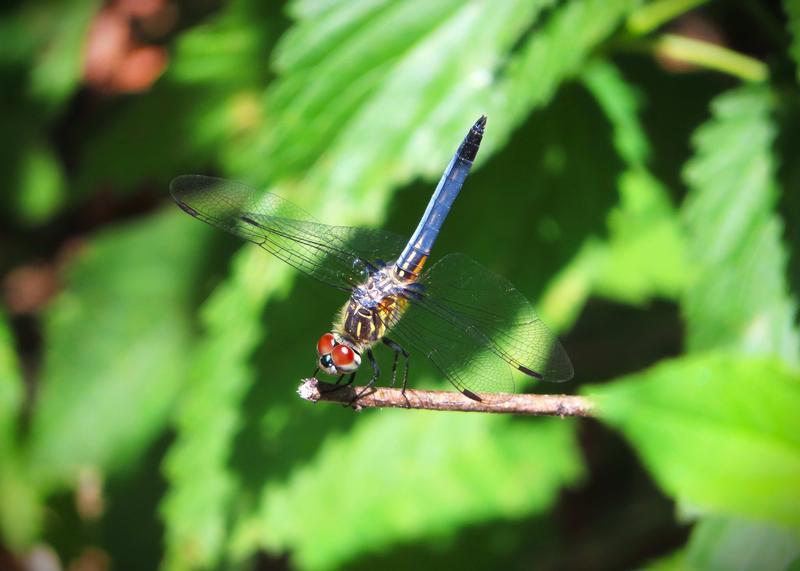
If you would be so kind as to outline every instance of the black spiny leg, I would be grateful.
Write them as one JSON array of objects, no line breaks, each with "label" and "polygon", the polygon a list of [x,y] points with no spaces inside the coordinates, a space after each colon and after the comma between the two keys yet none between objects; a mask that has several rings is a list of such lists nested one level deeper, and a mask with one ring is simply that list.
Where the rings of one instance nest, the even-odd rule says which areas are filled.
[{"label": "black spiny leg", "polygon": [[403,347],[393,340],[383,337],[382,342],[394,351],[394,359],[392,369],[392,377],[391,386],[394,387],[396,383],[396,377],[397,363],[400,355],[402,355],[404,359],[404,367],[402,392],[405,392],[407,386],[409,362],[409,354]]},{"label": "black spiny leg", "polygon": [[358,392],[348,406],[351,406],[368,391],[374,387],[380,375],[380,370],[377,362],[371,349],[367,349],[366,354],[372,368],[373,373],[370,380],[359,393]]},{"label": "black spiny leg", "polygon": [[[345,375],[340,375],[333,387],[324,391],[327,393],[334,393],[339,390],[351,386],[356,379],[356,373],[359,371],[353,371],[347,379],[347,380],[344,384],[340,384]],[[345,406],[350,406],[349,404]]]}]

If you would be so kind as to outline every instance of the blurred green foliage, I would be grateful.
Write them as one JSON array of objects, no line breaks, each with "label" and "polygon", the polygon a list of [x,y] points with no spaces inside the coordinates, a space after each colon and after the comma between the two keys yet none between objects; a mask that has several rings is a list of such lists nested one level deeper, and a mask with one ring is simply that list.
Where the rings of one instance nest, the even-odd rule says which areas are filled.
[{"label": "blurred green foliage", "polygon": [[[540,568],[787,569],[800,558],[800,347],[796,307],[800,243],[796,156],[800,120],[798,3],[602,0],[426,0],[165,2],[152,16],[126,13],[133,45],[163,50],[167,64],[145,87],[127,94],[93,82],[88,56],[102,21],[123,2],[18,2],[0,12],[0,115],[7,135],[0,144],[0,187],[4,201],[0,274],[5,299],[0,314],[0,566],[50,545],[65,568],[99,549],[116,569],[384,568]],[[599,421],[522,419],[399,411],[363,413],[300,401],[292,384],[314,369],[314,342],[344,300],[251,247],[243,247],[177,211],[165,192],[170,178],[185,172],[219,173],[287,197],[329,223],[378,226],[409,234],[466,127],[482,112],[490,118],[479,160],[433,253],[463,250],[513,281],[562,335],[578,372],[574,384],[535,387],[534,391],[580,391],[598,400]],[[701,60],[663,52],[663,33],[720,44]],[[443,383],[420,355],[413,355],[413,384],[439,386]],[[766,81],[748,82],[753,68],[765,71]]]}]

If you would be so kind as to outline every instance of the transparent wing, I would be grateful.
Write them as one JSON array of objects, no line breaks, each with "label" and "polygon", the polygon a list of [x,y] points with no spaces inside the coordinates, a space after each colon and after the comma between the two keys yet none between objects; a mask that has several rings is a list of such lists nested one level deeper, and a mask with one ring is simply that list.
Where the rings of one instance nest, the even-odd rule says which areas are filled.
[{"label": "transparent wing", "polygon": [[[559,341],[536,315],[530,302],[506,280],[463,254],[449,254],[420,278],[421,288],[412,288],[407,296],[411,302],[407,311],[393,323],[389,333],[424,352],[459,390],[480,393],[514,390],[508,366],[537,379],[549,381],[565,381],[573,377],[572,365]],[[506,374],[500,373],[501,365]]]},{"label": "transparent wing", "polygon": [[260,192],[243,184],[227,180],[199,175],[185,175],[174,179],[170,186],[171,195],[183,210],[194,217],[252,242],[302,272],[336,288],[348,290],[365,279],[375,268],[377,260],[394,260],[405,245],[405,238],[384,231],[322,224],[296,205],[273,194]]},{"label": "transparent wing", "polygon": [[459,391],[476,400],[486,400],[489,393],[514,393],[514,383],[508,365],[476,339],[467,328],[428,310],[421,304],[411,303],[402,316],[390,315],[386,316],[387,336],[407,347],[411,348],[428,357],[441,372]]}]

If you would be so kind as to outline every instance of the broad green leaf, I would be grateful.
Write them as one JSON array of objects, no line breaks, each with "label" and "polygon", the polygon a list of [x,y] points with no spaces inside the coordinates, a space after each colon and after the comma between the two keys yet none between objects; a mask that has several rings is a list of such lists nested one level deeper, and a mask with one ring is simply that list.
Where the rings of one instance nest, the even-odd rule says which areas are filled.
[{"label": "broad green leaf", "polygon": [[202,226],[181,226],[178,212],[169,212],[111,230],[89,240],[67,273],[65,289],[56,299],[46,314],[44,366],[30,433],[30,462],[35,481],[58,488],[71,482],[80,467],[94,467],[102,473],[133,461],[163,428],[186,370],[191,327],[189,311],[193,303],[193,289],[205,255]]},{"label": "broad green leaf", "polygon": [[690,269],[685,256],[684,242],[676,212],[664,187],[648,172],[634,170],[624,175],[620,180],[621,205],[610,213],[608,222],[610,234],[607,247],[607,257],[597,269],[594,279],[594,291],[607,298],[633,303],[641,303],[653,297],[676,298],[684,290],[690,275]]},{"label": "broad green leaf", "polygon": [[[269,94],[270,109],[278,119],[268,155],[273,159],[271,174],[303,171],[332,147],[362,148],[365,140],[381,141],[371,153],[367,147],[360,153],[358,171],[364,170],[364,162],[385,162],[388,154],[413,153],[413,163],[422,162],[429,174],[441,170],[440,154],[428,155],[446,135],[463,136],[464,126],[482,113],[493,114],[487,106],[489,93],[496,85],[493,70],[543,9],[553,0],[502,3],[413,0],[409,2],[371,2],[356,6],[343,5],[316,13],[298,5],[296,11],[302,18],[282,40],[277,50],[276,63],[284,74]],[[370,184],[356,186],[361,193],[371,190]],[[417,136],[407,141],[400,140],[413,130]],[[450,117],[457,97],[458,116]]]},{"label": "broad green leaf", "polygon": [[788,16],[788,26],[791,39],[791,44],[790,53],[794,60],[796,68],[796,74],[800,79],[800,2],[797,0],[783,0],[784,9]]},{"label": "broad green leaf", "polygon": [[560,421],[514,423],[491,416],[448,415],[436,413],[409,414],[405,411],[389,411],[361,419],[346,437],[329,436],[314,459],[289,477],[285,483],[269,485],[264,491],[261,517],[238,529],[236,551],[250,553],[254,543],[275,552],[290,550],[295,564],[302,569],[335,569],[360,554],[381,552],[398,543],[424,540],[432,543],[452,534],[456,527],[502,518],[517,518],[549,509],[563,486],[575,483],[582,474],[579,452],[570,425]]},{"label": "broad green leaf", "polygon": [[[772,154],[773,132],[768,93],[762,90],[741,89],[716,98],[713,118],[699,130],[696,136],[697,155],[687,167],[686,176],[691,186],[684,212],[689,230],[690,249],[693,259],[699,262],[699,274],[684,298],[684,311],[688,321],[691,349],[696,351],[713,347],[730,347],[746,353],[774,353],[795,364],[797,359],[797,333],[793,325],[794,307],[786,292],[785,255],[780,240],[780,222],[773,212],[776,195]],[[765,523],[708,515],[697,524],[685,554],[684,566],[688,569],[719,569],[750,568],[755,561],[760,568],[784,569],[796,540],[788,541],[785,532]],[[748,464],[759,461],[758,457],[748,458],[746,449],[741,451]],[[768,386],[776,381],[766,375],[759,383]]]},{"label": "broad green leaf", "polygon": [[609,235],[602,262],[595,261],[594,292],[609,298],[634,303],[641,303],[652,297],[676,297],[686,285],[689,274],[679,222],[667,191],[645,167],[650,153],[650,146],[640,120],[638,110],[640,97],[615,68],[606,62],[597,61],[587,68],[583,76],[586,84],[612,123],[615,147],[630,169],[619,179],[620,205],[610,213],[608,221]]},{"label": "broad green leaf", "polygon": [[775,166],[771,151],[776,129],[771,118],[770,93],[762,88],[740,88],[717,97],[712,104],[713,117],[696,132],[695,139],[696,155],[686,167],[685,176],[690,188],[682,211],[688,234],[689,254],[696,267],[696,274],[683,299],[683,310],[688,326],[688,343],[691,350],[725,347],[734,347],[748,353],[777,353],[792,363],[799,363],[800,339],[794,327],[795,303],[788,294],[785,278],[787,253],[781,243],[782,223],[774,213],[778,194],[775,179]]},{"label": "broad green leaf", "polygon": [[[432,2],[417,1],[400,3],[375,2],[361,8],[339,7],[313,13],[313,17],[298,23],[278,47],[278,64],[294,66],[270,91],[270,112],[276,115],[275,131],[264,152],[273,159],[259,179],[265,181],[276,175],[304,172],[315,163],[308,180],[333,186],[332,195],[347,192],[362,202],[361,208],[372,208],[373,219],[382,206],[374,196],[387,179],[404,182],[420,172],[431,178],[440,175],[442,163],[449,160],[451,141],[462,138],[465,125],[482,113],[489,114],[492,136],[485,139],[480,160],[485,160],[527,116],[530,110],[547,102],[563,80],[575,74],[596,45],[608,36],[634,2],[618,0],[611,2],[576,1],[553,10],[533,34],[527,32],[551,1],[494,3],[486,1],[460,3],[447,0]],[[320,28],[331,43],[305,42]],[[314,162],[324,152],[327,160]]]},{"label": "broad green leaf", "polygon": [[599,400],[601,419],[620,430],[632,444],[660,486],[670,495],[708,511],[770,521],[800,531],[800,497],[797,493],[797,483],[800,479],[800,441],[796,411],[800,403],[800,374],[779,361],[721,354],[711,354],[674,360],[607,385],[590,387],[586,392]]},{"label": "broad green leaf", "polygon": [[[254,373],[248,362],[249,356],[262,339],[264,330],[258,318],[267,299],[285,291],[290,282],[290,271],[282,266],[272,263],[261,249],[247,248],[235,258],[233,277],[218,288],[203,310],[203,321],[206,331],[205,339],[191,352],[194,356],[186,391],[181,401],[175,423],[179,436],[169,452],[164,469],[172,486],[162,505],[162,515],[167,524],[165,569],[190,569],[209,566],[217,562],[226,536],[226,517],[237,480],[228,467],[231,443],[241,423],[240,418],[243,397],[253,381]],[[197,224],[194,220],[187,220],[186,224]]]},{"label": "broad green leaf", "polygon": [[650,152],[649,145],[638,115],[638,95],[611,63],[599,60],[587,66],[581,77],[611,123],[616,150],[629,168],[619,179],[620,204],[609,213],[607,240],[591,237],[572,261],[552,282],[542,303],[542,311],[548,321],[565,326],[575,319],[588,296],[594,294],[629,303],[640,304],[653,297],[677,297],[687,282],[688,270],[679,223],[666,189],[647,171],[646,162]]},{"label": "broad green leaf", "polygon": [[728,517],[708,516],[696,525],[685,551],[684,568],[689,570],[726,571],[744,571],[755,569],[766,571],[784,571],[800,554],[800,539],[795,535],[783,529],[763,523]]}]

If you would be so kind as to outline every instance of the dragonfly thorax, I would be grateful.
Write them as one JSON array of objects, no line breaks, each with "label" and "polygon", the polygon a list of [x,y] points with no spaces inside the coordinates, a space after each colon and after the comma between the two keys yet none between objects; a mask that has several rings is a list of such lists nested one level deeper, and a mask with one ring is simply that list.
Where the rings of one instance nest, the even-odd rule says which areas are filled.
[{"label": "dragonfly thorax", "polygon": [[351,297],[342,309],[340,317],[335,328],[343,337],[351,340],[359,351],[369,347],[384,336],[388,325],[396,321],[405,309],[407,301],[404,293],[406,288],[395,273],[393,264],[389,264],[371,273],[363,284],[353,288]]},{"label": "dragonfly thorax", "polygon": [[403,288],[403,283],[399,281],[394,269],[394,264],[389,264],[370,274],[365,283],[354,288],[351,297],[355,301],[363,308],[372,310],[378,308],[387,297],[394,296]]}]

